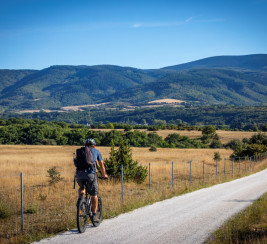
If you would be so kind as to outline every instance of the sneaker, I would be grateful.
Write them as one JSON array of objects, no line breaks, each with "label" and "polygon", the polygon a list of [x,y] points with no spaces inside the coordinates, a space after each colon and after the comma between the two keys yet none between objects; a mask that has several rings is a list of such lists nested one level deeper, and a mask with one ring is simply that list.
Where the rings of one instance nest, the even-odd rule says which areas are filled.
[{"label": "sneaker", "polygon": [[96,217],[98,216],[93,216],[93,222],[98,223],[101,221]]}]

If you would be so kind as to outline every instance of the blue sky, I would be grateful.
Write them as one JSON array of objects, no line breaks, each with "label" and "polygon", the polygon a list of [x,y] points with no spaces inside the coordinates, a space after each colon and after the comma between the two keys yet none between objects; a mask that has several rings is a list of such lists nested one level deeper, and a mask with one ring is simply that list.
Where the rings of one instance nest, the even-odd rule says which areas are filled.
[{"label": "blue sky", "polygon": [[106,64],[135,67],[144,69],[157,68],[188,62],[203,58],[221,55],[239,55],[267,53],[267,0],[171,0],[149,1],[89,0],[0,0],[0,69],[42,69],[54,65],[91,65]]}]

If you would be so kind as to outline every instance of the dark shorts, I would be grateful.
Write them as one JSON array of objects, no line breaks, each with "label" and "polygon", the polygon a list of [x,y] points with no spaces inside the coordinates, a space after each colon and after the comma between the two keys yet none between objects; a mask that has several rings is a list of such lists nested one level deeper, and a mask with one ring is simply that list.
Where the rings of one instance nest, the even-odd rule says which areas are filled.
[{"label": "dark shorts", "polygon": [[97,178],[96,174],[89,173],[89,174],[85,172],[80,172],[76,174],[76,180],[79,186],[83,189],[86,184],[87,192],[92,196],[96,196],[98,193],[98,189]]}]

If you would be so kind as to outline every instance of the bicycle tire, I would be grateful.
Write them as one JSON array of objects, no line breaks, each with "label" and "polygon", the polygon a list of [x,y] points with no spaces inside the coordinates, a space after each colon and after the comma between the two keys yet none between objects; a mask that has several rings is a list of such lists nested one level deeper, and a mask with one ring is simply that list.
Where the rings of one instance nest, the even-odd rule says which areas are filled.
[{"label": "bicycle tire", "polygon": [[79,232],[81,233],[85,232],[87,226],[88,218],[87,214],[86,201],[85,199],[82,199],[78,201],[77,206],[77,227]]},{"label": "bicycle tire", "polygon": [[91,217],[91,221],[94,227],[95,225],[95,227],[99,226],[102,220],[102,201],[100,196],[98,196],[98,205],[96,215],[97,213],[97,217],[99,220],[99,222],[95,222],[93,221],[93,217]]}]

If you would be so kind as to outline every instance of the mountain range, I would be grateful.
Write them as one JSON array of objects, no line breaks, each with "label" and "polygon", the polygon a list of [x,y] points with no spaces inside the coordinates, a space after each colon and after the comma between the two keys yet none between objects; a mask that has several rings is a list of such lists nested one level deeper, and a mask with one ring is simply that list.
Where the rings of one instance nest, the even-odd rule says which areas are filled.
[{"label": "mountain range", "polygon": [[267,54],[254,54],[256,55],[234,56],[224,56],[212,57],[183,64],[156,69],[149,70],[107,65],[85,66],[57,65],[41,70],[0,70],[0,106],[4,109],[10,111],[32,109],[59,109],[65,106],[72,106],[103,103],[116,104],[124,104],[138,106],[146,105],[153,100],[171,98],[185,101],[185,103],[196,103],[205,105],[220,104],[245,105],[267,105]]}]

